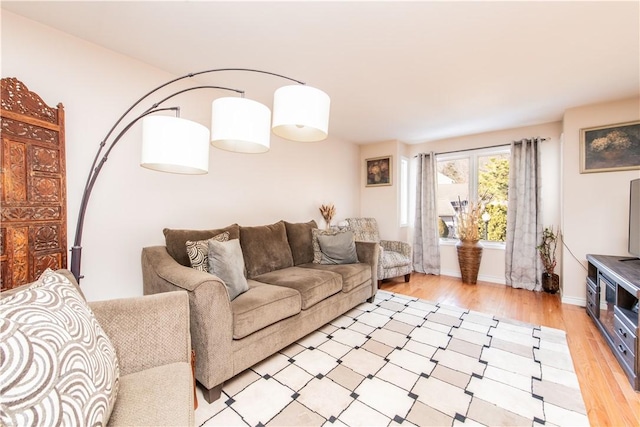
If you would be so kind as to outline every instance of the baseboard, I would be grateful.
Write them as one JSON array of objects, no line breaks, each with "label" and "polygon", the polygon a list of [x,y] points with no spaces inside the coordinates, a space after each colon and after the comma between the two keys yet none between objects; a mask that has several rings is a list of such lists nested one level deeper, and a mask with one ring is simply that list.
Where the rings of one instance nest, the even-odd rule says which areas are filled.
[{"label": "baseboard", "polygon": [[[484,275],[478,274],[478,280],[481,281],[505,285],[506,283],[505,278],[496,276]],[[459,271],[455,271],[441,270],[440,274],[453,277],[461,278],[461,275]]]},{"label": "baseboard", "polygon": [[571,297],[563,296],[562,295],[561,301],[562,303],[579,306],[586,307],[586,298]]},{"label": "baseboard", "polygon": [[[567,297],[563,295],[561,297],[561,302],[567,304],[580,306],[585,307],[586,305],[586,298],[571,297]],[[492,283],[506,285],[506,281],[504,277],[500,277],[484,275],[478,275],[478,280]],[[461,275],[459,271],[449,270],[441,270],[440,274],[453,277],[461,278]]]}]

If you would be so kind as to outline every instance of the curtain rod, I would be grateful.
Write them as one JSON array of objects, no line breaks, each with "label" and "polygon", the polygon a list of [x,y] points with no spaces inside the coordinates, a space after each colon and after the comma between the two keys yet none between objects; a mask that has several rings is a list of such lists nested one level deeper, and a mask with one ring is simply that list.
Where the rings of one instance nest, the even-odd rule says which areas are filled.
[{"label": "curtain rod", "polygon": [[[512,144],[511,143],[508,143],[504,144],[498,144],[494,145],[475,148],[455,150],[443,152],[440,152],[434,153],[434,155],[449,154],[468,151],[485,149],[494,148],[504,147],[508,147]],[[550,140],[551,138],[547,137],[545,138],[538,138],[543,142]],[[513,143],[518,144],[522,143],[522,139],[518,141],[514,141]],[[413,157],[417,157],[417,154],[416,156]]]}]

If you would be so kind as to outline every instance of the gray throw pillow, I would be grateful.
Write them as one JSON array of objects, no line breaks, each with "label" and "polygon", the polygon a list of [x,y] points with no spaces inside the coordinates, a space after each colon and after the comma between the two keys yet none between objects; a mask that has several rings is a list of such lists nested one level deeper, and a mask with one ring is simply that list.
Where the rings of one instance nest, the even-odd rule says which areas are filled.
[{"label": "gray throw pillow", "polygon": [[313,261],[312,262],[317,264],[321,263],[322,256],[322,252],[319,243],[318,236],[331,236],[343,233],[350,232],[350,230],[346,229],[319,229],[315,228],[311,230],[312,232]]},{"label": "gray throw pillow", "polygon": [[349,232],[338,233],[334,235],[317,235],[318,241],[322,255],[321,256],[320,264],[349,264],[358,263],[356,248],[352,231],[347,231]]},{"label": "gray throw pillow", "polygon": [[208,242],[208,253],[209,273],[214,274],[220,278],[224,283],[227,289],[231,301],[236,297],[249,289],[247,281],[244,275],[244,261],[239,239],[233,239],[222,243],[211,238]]}]

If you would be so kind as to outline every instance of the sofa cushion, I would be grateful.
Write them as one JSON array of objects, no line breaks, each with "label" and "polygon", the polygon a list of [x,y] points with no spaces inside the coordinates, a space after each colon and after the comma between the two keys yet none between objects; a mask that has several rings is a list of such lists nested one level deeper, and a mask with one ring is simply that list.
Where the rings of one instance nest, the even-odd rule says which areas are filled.
[{"label": "sofa cushion", "polygon": [[186,240],[186,249],[190,262],[191,267],[199,271],[208,271],[209,267],[208,260],[208,249],[209,251],[208,241],[213,240],[221,242],[229,241],[229,232],[225,232],[215,236],[210,239],[194,241]]},{"label": "sofa cushion", "polygon": [[0,425],[62,425],[70,422],[85,425],[105,425],[112,411],[118,393],[119,369],[115,349],[89,307],[74,285],[63,275],[47,269],[37,281],[6,298],[0,300],[0,353],[3,357],[0,373],[2,415]]},{"label": "sofa cushion", "polygon": [[305,268],[336,273],[342,277],[342,292],[349,292],[362,284],[371,280],[371,265],[364,263],[333,265],[329,265],[312,263],[309,263],[298,266],[301,268]]},{"label": "sofa cushion", "polygon": [[353,233],[349,231],[332,235],[319,235],[317,236],[320,248],[322,254],[320,264],[352,264],[358,262],[355,243],[353,237]]},{"label": "sofa cushion", "polygon": [[212,239],[208,239],[208,246],[209,250],[208,253],[209,273],[214,274],[224,281],[230,300],[234,300],[240,294],[248,290],[248,286],[247,281],[244,275],[244,262],[241,247],[238,239],[234,239],[227,241],[219,241]]},{"label": "sofa cushion", "polygon": [[293,260],[287,237],[284,221],[280,221],[276,223],[262,226],[240,227],[240,241],[243,253],[248,278],[253,278],[261,274],[293,266]]},{"label": "sofa cushion", "polygon": [[312,230],[318,227],[314,219],[305,223],[290,223],[285,221],[285,226],[289,245],[291,249],[293,260],[293,264],[296,265],[312,262],[313,258]]},{"label": "sofa cushion", "polygon": [[167,252],[179,263],[184,266],[190,267],[190,261],[186,251],[186,240],[193,241],[206,240],[227,231],[229,232],[229,239],[235,239],[239,238],[239,228],[238,224],[233,224],[225,228],[220,229],[202,230],[176,229],[172,229],[166,228],[162,230],[165,237]]},{"label": "sofa cushion", "polygon": [[342,280],[340,275],[327,270],[314,270],[297,267],[291,267],[284,269],[278,270],[256,276],[255,280],[273,285],[294,289],[300,293],[303,310],[307,309],[326,298],[341,291],[342,289]]},{"label": "sofa cushion", "polygon": [[189,426],[194,425],[193,377],[190,364],[185,362],[177,362],[132,373],[121,377],[118,398],[108,424],[110,426]]},{"label": "sofa cushion", "polygon": [[292,289],[260,283],[252,280],[248,280],[249,290],[239,296],[231,302],[233,317],[233,339],[242,339],[252,333],[286,318],[298,314],[301,309],[301,298],[300,293]]}]

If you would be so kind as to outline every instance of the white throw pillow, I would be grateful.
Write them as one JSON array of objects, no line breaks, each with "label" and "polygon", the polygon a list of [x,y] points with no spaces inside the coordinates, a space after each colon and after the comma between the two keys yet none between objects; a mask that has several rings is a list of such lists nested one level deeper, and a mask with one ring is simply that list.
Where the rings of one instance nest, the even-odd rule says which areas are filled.
[{"label": "white throw pillow", "polygon": [[10,426],[37,425],[42,426],[65,425],[106,426],[116,400],[119,381],[119,369],[115,349],[77,288],[63,275],[47,269],[36,282],[12,295],[0,300],[0,352],[2,359],[0,366],[0,424]]}]

